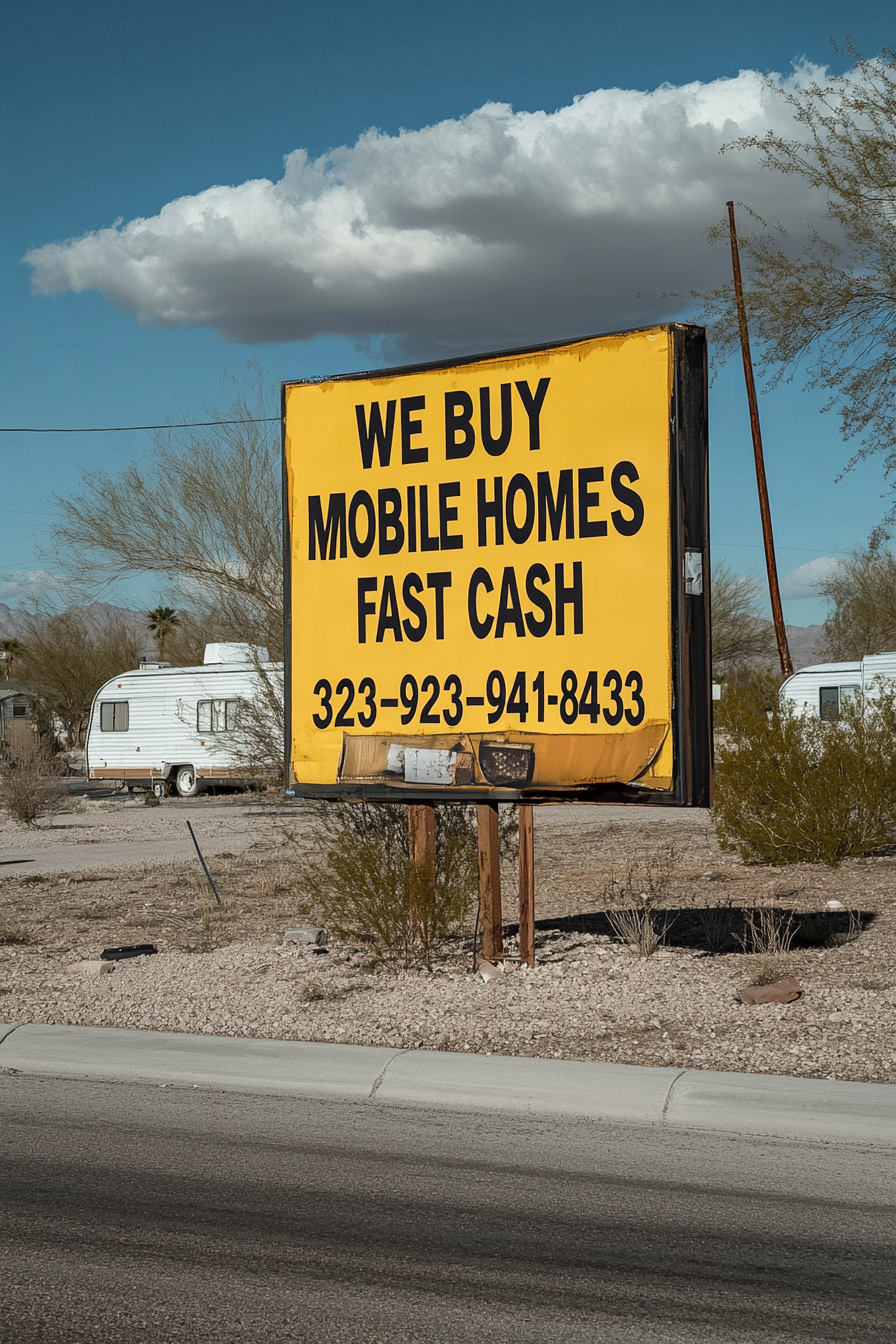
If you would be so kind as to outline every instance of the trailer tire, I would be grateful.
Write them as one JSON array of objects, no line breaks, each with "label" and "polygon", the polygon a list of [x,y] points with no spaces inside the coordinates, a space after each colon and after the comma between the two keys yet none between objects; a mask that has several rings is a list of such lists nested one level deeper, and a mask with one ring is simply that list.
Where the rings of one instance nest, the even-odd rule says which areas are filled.
[{"label": "trailer tire", "polygon": [[175,781],[177,792],[180,797],[191,798],[199,796],[204,790],[204,781],[200,779],[195,769],[192,765],[178,767],[176,774]]}]

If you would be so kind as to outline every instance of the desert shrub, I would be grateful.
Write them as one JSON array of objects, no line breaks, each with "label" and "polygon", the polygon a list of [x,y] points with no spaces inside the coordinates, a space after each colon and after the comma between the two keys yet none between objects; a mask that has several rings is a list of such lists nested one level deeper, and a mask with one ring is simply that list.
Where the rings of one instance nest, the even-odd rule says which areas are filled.
[{"label": "desert shrub", "polygon": [[676,917],[675,912],[661,906],[660,902],[666,898],[675,866],[675,852],[671,847],[640,866],[631,865],[610,877],[603,887],[601,896],[606,905],[606,917],[617,937],[637,950],[640,956],[648,957],[664,943]]},{"label": "desert shrub", "polygon": [[739,937],[743,950],[748,953],[776,957],[789,951],[797,928],[793,912],[769,906],[758,905],[745,912],[743,932]]},{"label": "desert shrub", "polygon": [[717,750],[713,815],[722,848],[738,853],[746,861],[780,865],[798,862],[821,862],[833,867],[848,857],[865,855],[896,843],[896,691],[884,688],[878,696],[846,702],[837,721],[829,722],[794,712],[793,707],[779,702],[767,713],[753,700],[732,698],[726,709],[725,741]]},{"label": "desert shrub", "polygon": [[740,673],[725,682],[722,698],[713,704],[713,723],[716,734],[721,735],[723,741],[729,734],[742,732],[745,722],[754,725],[767,719],[768,712],[774,712],[777,705],[781,677],[777,672],[764,669],[752,669]]},{"label": "desert shrub", "polygon": [[698,927],[709,952],[715,954],[724,952],[733,943],[740,920],[739,912],[728,906],[717,906],[715,907],[696,907],[693,912]]},{"label": "desert shrub", "polygon": [[750,964],[750,984],[757,986],[762,986],[776,983],[783,978],[786,972],[785,962],[779,956],[763,954],[755,957]]},{"label": "desert shrub", "polygon": [[861,910],[849,909],[845,912],[847,919],[847,929],[833,933],[826,938],[827,945],[832,947],[843,946],[856,940],[863,931],[865,924],[865,919]]},{"label": "desert shrub", "polygon": [[[436,807],[436,868],[434,878],[410,860],[408,808],[401,803],[328,803],[312,809],[317,823],[311,844],[304,847],[297,874],[298,894],[305,910],[314,911],[339,939],[366,944],[384,963],[398,966],[431,965],[436,955],[470,926],[478,892],[478,857],[475,808],[455,804]],[[516,814],[501,815],[502,848],[511,845]]]},{"label": "desert shrub", "polygon": [[58,757],[34,735],[24,736],[14,747],[4,748],[0,765],[0,810],[15,821],[30,828],[42,817],[60,810],[70,797],[60,779],[60,767]]}]

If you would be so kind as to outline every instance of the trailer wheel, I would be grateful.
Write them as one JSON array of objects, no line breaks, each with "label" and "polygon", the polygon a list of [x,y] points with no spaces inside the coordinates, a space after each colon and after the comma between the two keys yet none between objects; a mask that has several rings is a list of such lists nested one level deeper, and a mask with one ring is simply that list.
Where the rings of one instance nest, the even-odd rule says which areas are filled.
[{"label": "trailer wheel", "polygon": [[204,791],[204,783],[200,778],[192,765],[178,767],[175,780],[178,796],[189,798],[196,797]]}]

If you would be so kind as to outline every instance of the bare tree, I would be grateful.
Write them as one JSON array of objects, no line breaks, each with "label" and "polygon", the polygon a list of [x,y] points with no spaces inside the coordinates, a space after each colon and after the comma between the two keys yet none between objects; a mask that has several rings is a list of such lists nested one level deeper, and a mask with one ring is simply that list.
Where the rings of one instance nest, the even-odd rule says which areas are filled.
[{"label": "bare tree", "polygon": [[833,604],[824,626],[824,653],[831,659],[859,659],[867,654],[896,649],[896,557],[884,546],[872,545],[865,549],[857,549],[847,557],[818,585],[819,593]]},{"label": "bare tree", "polygon": [[54,719],[59,721],[69,744],[74,747],[83,744],[93,697],[102,684],[116,675],[138,665],[141,648],[139,636],[121,620],[115,619],[102,626],[89,627],[80,611],[72,610],[52,616],[32,619],[26,637],[20,679],[35,708],[35,717],[46,731],[53,732]]},{"label": "bare tree", "polygon": [[[797,135],[790,139],[770,131],[764,136],[743,138],[724,148],[758,150],[763,168],[802,179],[823,196],[827,233],[810,226],[801,240],[754,214],[752,226],[739,229],[750,327],[762,366],[771,373],[770,386],[802,369],[808,385],[829,393],[828,406],[839,411],[843,437],[862,441],[846,469],[873,453],[883,453],[885,476],[896,474],[896,418],[892,412],[896,387],[896,48],[887,48],[875,59],[864,58],[849,44],[855,65],[847,74],[782,94],[795,116]],[[738,329],[731,285],[700,296],[712,325],[715,348],[724,359],[738,347]],[[728,241],[726,220],[711,231],[710,238]],[[896,518],[896,501],[886,519]]]},{"label": "bare tree", "polygon": [[7,638],[0,641],[0,660],[3,664],[4,674],[5,679],[9,680],[11,670],[15,662],[21,658],[24,652],[24,647],[17,638]]},{"label": "bare tree", "polygon": [[[207,407],[207,419],[222,422],[207,430],[175,425],[158,434],[143,460],[132,462],[117,474],[103,470],[84,473],[79,494],[56,500],[60,516],[53,530],[55,566],[91,594],[103,584],[126,583],[139,573],[157,575],[169,583],[171,599],[184,621],[190,612],[194,637],[199,626],[211,638],[265,645],[276,659],[282,656],[282,576],[279,435],[270,413],[260,372],[256,367],[245,387],[229,382],[231,400],[226,407]],[[173,653],[177,645],[173,630],[167,638]]]},{"label": "bare tree", "polygon": [[256,654],[252,656],[256,694],[241,704],[232,749],[235,766],[247,776],[261,779],[272,785],[286,785],[284,739],[284,680],[282,664],[261,663]]},{"label": "bare tree", "polygon": [[726,564],[717,562],[712,567],[711,591],[712,641],[712,661],[714,677],[724,678],[732,676],[740,669],[772,657],[776,648],[771,623],[758,617],[757,610],[761,589],[760,579],[753,575],[736,575]]}]

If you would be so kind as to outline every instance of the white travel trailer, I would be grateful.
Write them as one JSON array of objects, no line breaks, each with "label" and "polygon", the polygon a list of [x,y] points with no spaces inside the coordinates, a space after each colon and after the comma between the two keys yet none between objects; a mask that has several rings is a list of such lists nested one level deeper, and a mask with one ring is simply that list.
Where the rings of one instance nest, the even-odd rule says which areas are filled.
[{"label": "white travel trailer", "polygon": [[779,692],[781,698],[790,702],[800,711],[828,720],[837,718],[843,703],[849,698],[861,694],[872,698],[883,683],[888,681],[896,684],[896,652],[886,652],[867,656],[859,661],[828,663],[803,668],[784,681]]},{"label": "white travel trailer", "polygon": [[211,784],[240,786],[248,782],[238,763],[240,738],[239,721],[241,707],[261,695],[260,675],[269,677],[282,698],[282,664],[269,663],[266,650],[238,644],[208,644],[203,666],[178,668],[162,663],[148,663],[114,678],[101,687],[93,700],[86,743],[87,778],[152,788],[159,794],[175,789],[181,797],[195,797]]}]

